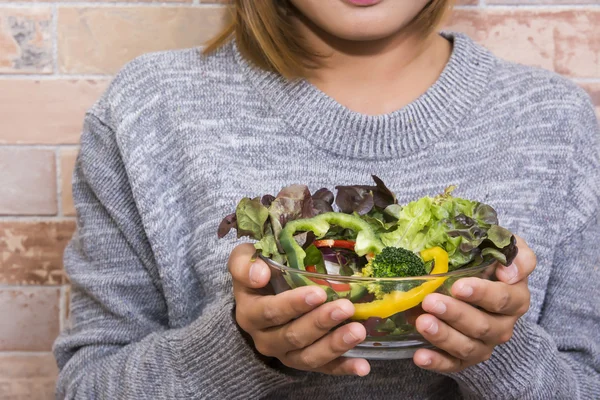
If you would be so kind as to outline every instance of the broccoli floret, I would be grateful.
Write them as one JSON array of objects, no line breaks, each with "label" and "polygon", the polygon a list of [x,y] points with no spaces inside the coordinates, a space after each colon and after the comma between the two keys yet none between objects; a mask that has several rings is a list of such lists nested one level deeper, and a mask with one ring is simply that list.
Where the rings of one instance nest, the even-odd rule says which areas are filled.
[{"label": "broccoli floret", "polygon": [[370,270],[371,276],[384,278],[387,277],[407,277],[425,275],[427,274],[423,260],[416,254],[409,250],[397,247],[385,247],[382,251],[373,258],[370,263]]}]

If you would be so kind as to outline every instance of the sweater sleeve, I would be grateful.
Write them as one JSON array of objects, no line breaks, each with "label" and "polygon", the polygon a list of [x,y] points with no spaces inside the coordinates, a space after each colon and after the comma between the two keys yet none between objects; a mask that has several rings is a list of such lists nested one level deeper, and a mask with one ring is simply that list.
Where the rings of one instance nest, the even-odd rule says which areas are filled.
[{"label": "sweater sleeve", "polygon": [[167,310],[160,280],[127,177],[114,134],[111,128],[90,113],[87,117],[73,180],[73,191],[77,212],[77,231],[65,252],[65,267],[72,284],[70,327],[56,340],[54,351],[60,370],[56,398],[81,399],[169,399],[175,398],[222,399],[250,399],[259,397],[279,385],[286,383],[290,378],[271,368],[259,358],[240,333],[233,317],[233,301],[228,292],[219,298],[207,299],[202,314],[194,321],[184,328],[170,329]]},{"label": "sweater sleeve", "polygon": [[505,344],[497,347],[490,359],[451,376],[457,381],[465,398],[548,399],[600,399],[600,338],[597,333],[600,322],[600,297],[599,293],[600,275],[600,129],[591,104],[586,100],[585,105],[580,107],[574,136],[572,169],[567,174],[569,185],[565,198],[564,220],[561,226],[562,235],[556,248],[542,312],[538,322],[524,317],[516,323],[512,339]]}]

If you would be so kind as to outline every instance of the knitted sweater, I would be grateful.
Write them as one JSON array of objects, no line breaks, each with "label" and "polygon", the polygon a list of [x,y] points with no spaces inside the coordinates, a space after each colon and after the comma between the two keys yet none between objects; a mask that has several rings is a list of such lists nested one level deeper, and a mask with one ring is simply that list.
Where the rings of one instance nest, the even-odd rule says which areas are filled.
[{"label": "knitted sweater", "polygon": [[[436,83],[422,96],[404,108],[385,115],[367,116],[347,109],[304,80],[287,81],[277,75],[257,69],[241,57],[234,42],[210,56],[200,56],[198,48],[145,55],[127,65],[87,115],[73,181],[78,228],[65,253],[65,266],[72,283],[70,327],[58,338],[54,349],[59,365],[58,398],[81,399],[380,399],[400,398],[413,399],[493,398],[522,399],[600,399],[600,270],[600,129],[588,97],[574,84],[552,73],[500,60],[463,35],[447,35],[454,43],[453,55]],[[217,226],[242,197],[274,193],[290,183],[306,183],[311,190],[337,185],[369,183],[371,173],[379,176],[397,193],[400,204],[442,191],[449,183],[458,185],[457,195],[491,204],[498,212],[501,224],[526,239],[538,256],[538,267],[530,277],[531,309],[517,324],[510,342],[497,347],[489,360],[458,373],[443,375],[419,369],[411,360],[374,361],[368,377],[336,377],[296,371],[263,360],[244,338],[234,320],[231,278],[225,263],[237,241],[232,235],[218,241]]]}]

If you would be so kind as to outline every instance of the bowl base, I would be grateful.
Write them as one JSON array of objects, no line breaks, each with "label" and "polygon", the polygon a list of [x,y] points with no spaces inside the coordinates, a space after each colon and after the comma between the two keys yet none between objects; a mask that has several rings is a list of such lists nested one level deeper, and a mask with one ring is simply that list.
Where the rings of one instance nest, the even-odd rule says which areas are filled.
[{"label": "bowl base", "polygon": [[343,357],[362,358],[369,360],[385,360],[406,359],[411,358],[418,349],[423,348],[435,348],[430,343],[423,340],[407,340],[403,341],[367,341],[358,345],[344,354]]}]

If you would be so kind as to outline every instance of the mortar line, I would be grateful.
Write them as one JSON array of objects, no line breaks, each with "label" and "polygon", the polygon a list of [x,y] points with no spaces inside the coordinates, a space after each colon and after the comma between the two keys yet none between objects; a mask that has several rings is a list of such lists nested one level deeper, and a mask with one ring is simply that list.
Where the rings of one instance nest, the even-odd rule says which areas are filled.
[{"label": "mortar line", "polygon": [[14,74],[0,75],[0,80],[37,80],[41,81],[64,80],[109,80],[113,78],[113,75],[107,74],[72,74],[56,73],[58,74],[48,75],[24,74]]},{"label": "mortar line", "polygon": [[59,144],[46,144],[24,143],[0,143],[0,148],[18,149],[22,149],[24,148],[38,150],[52,150],[52,151],[56,150],[57,146],[63,146],[66,148],[77,148],[79,144],[67,144],[63,145]]},{"label": "mortar line", "polygon": [[77,218],[69,216],[55,216],[33,215],[0,215],[0,222],[25,222],[40,223],[55,222],[53,223],[62,222],[75,222]]},{"label": "mortar line", "polygon": [[0,354],[0,358],[5,357],[24,357],[22,356],[31,357],[51,355],[53,354],[50,350],[48,351],[1,351]]}]

